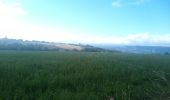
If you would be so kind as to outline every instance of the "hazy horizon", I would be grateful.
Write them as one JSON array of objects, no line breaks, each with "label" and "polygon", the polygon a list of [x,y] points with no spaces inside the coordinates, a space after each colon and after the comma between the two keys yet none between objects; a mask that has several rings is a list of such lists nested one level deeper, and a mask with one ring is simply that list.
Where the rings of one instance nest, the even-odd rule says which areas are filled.
[{"label": "hazy horizon", "polygon": [[46,41],[53,42],[76,43],[94,43],[124,45],[147,45],[166,46],[170,46],[170,32],[169,28],[170,24],[170,17],[169,8],[170,1],[152,0],[96,0],[71,0],[73,1],[65,0],[28,0],[0,0],[0,38],[6,37],[16,39],[31,40]]}]

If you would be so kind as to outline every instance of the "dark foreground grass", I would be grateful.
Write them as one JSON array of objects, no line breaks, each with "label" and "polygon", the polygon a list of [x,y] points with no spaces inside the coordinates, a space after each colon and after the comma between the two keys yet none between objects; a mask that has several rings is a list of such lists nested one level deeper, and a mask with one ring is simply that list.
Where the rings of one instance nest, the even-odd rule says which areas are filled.
[{"label": "dark foreground grass", "polygon": [[170,100],[170,56],[160,55],[142,55],[119,53],[99,53],[77,52],[32,52],[6,51],[1,51],[0,54],[0,100],[108,100],[113,97],[116,100]]}]

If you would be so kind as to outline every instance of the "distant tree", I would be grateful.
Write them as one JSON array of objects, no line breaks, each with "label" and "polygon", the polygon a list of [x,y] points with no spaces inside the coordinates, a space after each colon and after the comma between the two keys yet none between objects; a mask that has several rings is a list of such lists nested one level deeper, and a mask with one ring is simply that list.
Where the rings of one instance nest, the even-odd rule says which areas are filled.
[{"label": "distant tree", "polygon": [[170,53],[168,52],[163,53],[166,55],[170,55]]}]

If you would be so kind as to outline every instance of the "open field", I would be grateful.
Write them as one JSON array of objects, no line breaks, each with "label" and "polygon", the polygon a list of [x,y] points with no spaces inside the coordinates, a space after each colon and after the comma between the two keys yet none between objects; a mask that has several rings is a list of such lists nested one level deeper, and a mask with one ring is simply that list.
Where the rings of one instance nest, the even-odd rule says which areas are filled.
[{"label": "open field", "polygon": [[113,97],[117,100],[170,100],[170,56],[166,55],[149,55],[120,53],[84,52],[55,52],[21,51],[0,51],[0,100],[109,100],[109,98]]}]

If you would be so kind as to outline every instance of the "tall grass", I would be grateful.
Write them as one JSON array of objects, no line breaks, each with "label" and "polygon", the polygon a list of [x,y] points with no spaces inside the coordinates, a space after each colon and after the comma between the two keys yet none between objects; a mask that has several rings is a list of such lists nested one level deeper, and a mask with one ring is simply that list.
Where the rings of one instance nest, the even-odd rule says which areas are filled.
[{"label": "tall grass", "polygon": [[160,55],[146,55],[119,53],[100,53],[78,52],[37,52],[25,51],[21,52],[17,51],[1,51],[0,54],[0,100],[108,100],[113,97],[116,100],[170,100],[170,56]]}]

